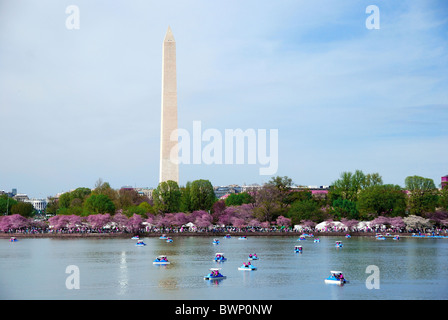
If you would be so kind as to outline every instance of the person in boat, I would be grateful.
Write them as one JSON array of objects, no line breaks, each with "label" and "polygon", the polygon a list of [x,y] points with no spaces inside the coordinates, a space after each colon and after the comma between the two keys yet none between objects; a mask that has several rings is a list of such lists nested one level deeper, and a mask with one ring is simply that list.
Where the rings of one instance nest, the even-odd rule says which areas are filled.
[{"label": "person in boat", "polygon": [[249,258],[252,258],[252,254],[249,254]]}]

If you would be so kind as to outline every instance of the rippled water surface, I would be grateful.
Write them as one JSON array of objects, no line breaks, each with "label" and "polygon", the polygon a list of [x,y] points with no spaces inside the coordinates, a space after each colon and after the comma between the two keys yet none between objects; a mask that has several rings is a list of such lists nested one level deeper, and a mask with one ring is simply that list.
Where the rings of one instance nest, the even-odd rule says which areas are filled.
[{"label": "rippled water surface", "polygon": [[[219,299],[283,300],[298,299],[448,299],[448,239],[402,238],[399,242],[389,239],[381,241],[365,237],[346,239],[342,237],[320,237],[321,243],[314,243],[310,237],[305,241],[297,241],[298,236],[278,237],[253,237],[249,235],[247,240],[229,239],[220,238],[220,245],[212,245],[213,237],[175,237],[172,244],[156,238],[144,238],[145,247],[135,247],[136,240],[127,239],[20,239],[14,244],[5,239],[0,240],[0,299],[168,299],[172,300]],[[328,285],[323,282],[330,270],[342,270],[350,283],[343,286]],[[67,289],[65,280],[73,274],[66,273],[66,267],[72,265],[79,267],[80,289]],[[379,271],[379,289],[368,289],[365,282],[372,283],[368,278],[371,274],[365,272],[369,265],[377,266]],[[228,278],[219,282],[205,281],[203,277],[211,267],[222,267],[221,272]],[[255,271],[238,271],[238,267],[246,262],[249,253],[257,253],[261,260],[251,262],[259,269]],[[172,264],[166,266],[158,266],[151,264],[155,257],[162,254],[167,255]],[[219,263],[212,261],[216,252],[223,252],[229,260]],[[296,254],[293,250],[295,245],[303,245],[303,254]],[[345,247],[338,249],[334,246],[335,240],[342,240]]]}]

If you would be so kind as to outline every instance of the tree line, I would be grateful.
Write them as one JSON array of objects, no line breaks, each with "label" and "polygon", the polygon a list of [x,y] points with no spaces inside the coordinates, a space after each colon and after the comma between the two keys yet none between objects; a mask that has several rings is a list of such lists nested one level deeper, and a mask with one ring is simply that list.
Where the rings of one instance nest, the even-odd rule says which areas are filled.
[{"label": "tree line", "polygon": [[[414,216],[430,219],[440,225],[448,225],[448,186],[442,190],[437,189],[432,179],[416,176],[410,176],[405,179],[405,188],[391,184],[384,184],[381,176],[377,173],[364,174],[360,169],[353,172],[342,172],[338,180],[334,181],[327,194],[314,194],[308,188],[294,188],[292,179],[286,176],[273,177],[261,187],[253,188],[241,193],[232,194],[224,199],[216,199],[211,181],[202,179],[188,182],[182,188],[174,181],[161,182],[153,191],[152,199],[141,195],[132,189],[112,189],[108,183],[98,179],[94,189],[80,188],[60,195],[58,199],[51,200],[46,209],[46,214],[83,216],[119,213],[131,217],[136,214],[155,223],[167,224],[182,221],[196,221],[202,225],[220,224],[242,226],[268,224],[272,223],[287,226],[310,221],[317,223],[327,220],[336,220],[371,221],[380,217],[390,218]],[[0,200],[0,211],[4,201]],[[16,210],[10,210],[12,215]]]}]

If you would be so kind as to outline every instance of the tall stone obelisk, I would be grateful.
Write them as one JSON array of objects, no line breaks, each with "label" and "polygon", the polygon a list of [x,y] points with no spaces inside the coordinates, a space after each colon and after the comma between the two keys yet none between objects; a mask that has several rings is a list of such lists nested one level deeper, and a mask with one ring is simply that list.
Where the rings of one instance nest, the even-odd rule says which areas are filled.
[{"label": "tall stone obelisk", "polygon": [[177,131],[178,127],[177,110],[177,91],[176,68],[176,45],[173,34],[170,27],[168,27],[163,43],[162,72],[162,90],[161,113],[161,138],[160,161],[160,173],[159,182],[170,180],[175,181],[179,183],[178,156],[178,146]]}]

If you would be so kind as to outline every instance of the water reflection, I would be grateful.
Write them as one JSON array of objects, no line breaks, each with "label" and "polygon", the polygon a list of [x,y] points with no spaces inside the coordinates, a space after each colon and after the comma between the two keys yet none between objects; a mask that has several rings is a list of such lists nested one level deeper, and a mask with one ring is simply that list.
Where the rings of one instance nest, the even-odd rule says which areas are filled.
[{"label": "water reflection", "polygon": [[118,294],[121,295],[126,295],[128,291],[128,284],[129,280],[128,275],[128,269],[126,257],[126,251],[122,251],[121,254],[119,269],[120,273],[119,274],[119,290]]},{"label": "water reflection", "polygon": [[[60,241],[50,241],[46,239],[27,239],[12,247],[8,241],[0,244],[0,281],[10,294],[5,293],[0,297],[28,299],[49,299],[53,298],[66,299],[73,297],[74,292],[65,288],[65,267],[70,264],[80,266],[82,289],[76,292],[78,299],[94,299],[100,297],[107,299],[174,299],[296,299],[448,299],[448,240],[409,239],[377,241],[371,238],[358,238],[344,239],[344,248],[336,249],[334,243],[342,237],[320,237],[321,242],[301,241],[304,253],[298,254],[292,249],[298,244],[296,236],[286,237],[252,237],[240,242],[236,238],[222,239],[218,248],[212,244],[213,237],[177,237],[172,244],[156,238],[145,238],[146,247],[136,249],[134,241],[119,239],[79,239]],[[381,281],[379,290],[367,290],[366,285],[366,268],[370,265],[379,266]],[[323,280],[328,277],[330,270],[342,270],[350,283],[342,287],[326,285]],[[241,271],[237,268],[247,261],[248,254],[256,252],[260,260],[251,262],[257,267],[257,271]],[[227,279],[207,281],[203,278],[211,267],[220,267]],[[170,265],[152,265],[153,260],[159,255],[167,255]],[[225,252],[227,261],[218,263],[213,260],[216,251]],[[40,289],[41,283],[55,284],[45,291]],[[36,289],[23,291],[23,287]]]}]

